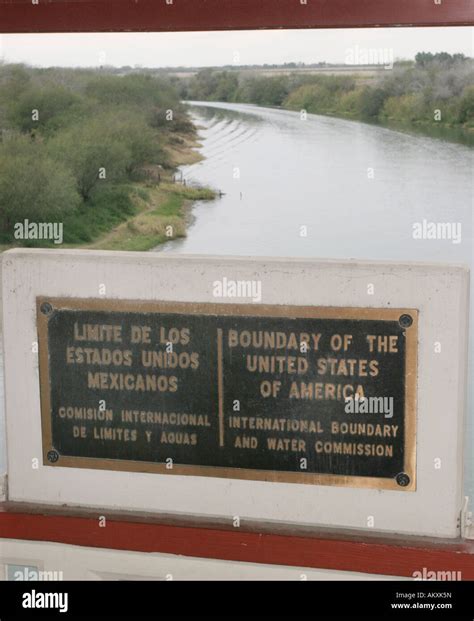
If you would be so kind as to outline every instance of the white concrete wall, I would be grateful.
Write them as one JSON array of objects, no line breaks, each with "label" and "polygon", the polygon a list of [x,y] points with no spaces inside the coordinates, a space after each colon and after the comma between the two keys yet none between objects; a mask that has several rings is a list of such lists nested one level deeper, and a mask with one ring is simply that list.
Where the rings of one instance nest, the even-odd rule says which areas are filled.
[{"label": "white concrete wall", "polygon": [[[170,257],[165,255],[67,251],[16,250],[3,254],[3,299],[5,350],[9,491],[10,500],[221,516],[298,523],[366,530],[370,515],[374,521],[373,531],[452,537],[459,535],[458,520],[463,500],[462,485],[468,302],[468,271],[463,267],[416,264],[404,265],[366,262],[306,261],[292,259],[264,260],[198,257]],[[35,300],[38,295],[97,298],[100,284],[106,284],[108,299],[214,302],[211,283],[224,277],[239,280],[262,280],[264,304],[340,306],[419,309],[418,419],[417,426],[417,492],[407,492],[203,478],[43,467],[32,471],[32,458],[41,458],[41,430],[37,356],[30,349],[36,338]],[[434,342],[442,342],[442,354],[434,354]],[[367,283],[374,283],[375,295],[367,296]],[[434,467],[439,457],[442,468]]]}]

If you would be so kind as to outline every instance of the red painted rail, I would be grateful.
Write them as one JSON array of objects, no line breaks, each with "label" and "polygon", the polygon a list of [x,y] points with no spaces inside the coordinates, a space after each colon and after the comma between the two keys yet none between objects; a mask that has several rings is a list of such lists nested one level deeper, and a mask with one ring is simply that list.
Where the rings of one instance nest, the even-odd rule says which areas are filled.
[{"label": "red painted rail", "polygon": [[273,28],[343,28],[354,27],[468,25],[474,22],[474,0],[305,0],[267,0],[171,0],[137,0],[37,0],[38,4],[33,4],[33,0],[0,0],[0,33],[23,32],[81,32],[104,31],[182,31]]},{"label": "red painted rail", "polygon": [[461,572],[462,580],[474,580],[474,541],[455,541],[403,538],[359,537],[305,532],[285,533],[259,532],[253,524],[251,530],[226,526],[201,526],[184,524],[157,523],[153,517],[126,517],[106,512],[107,524],[105,528],[99,526],[99,513],[65,510],[58,510],[60,514],[23,510],[5,505],[0,511],[0,538],[51,542],[109,549],[162,553],[225,560],[387,575],[410,577],[417,571]]}]

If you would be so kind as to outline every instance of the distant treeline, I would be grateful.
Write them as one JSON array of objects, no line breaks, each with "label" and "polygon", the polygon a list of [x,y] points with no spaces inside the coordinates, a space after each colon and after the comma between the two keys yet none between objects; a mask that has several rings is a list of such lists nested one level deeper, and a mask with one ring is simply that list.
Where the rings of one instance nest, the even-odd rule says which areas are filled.
[{"label": "distant treeline", "polygon": [[474,61],[461,54],[450,55],[444,52],[436,54],[418,53],[414,62],[406,61],[395,63],[392,69],[380,72],[371,80],[355,75],[316,75],[288,74],[274,77],[256,76],[234,72],[205,69],[181,85],[181,94],[184,99],[248,103],[266,106],[277,106],[295,110],[305,110],[310,113],[338,116],[366,121],[386,123],[393,122],[438,126],[474,128]]},{"label": "distant treeline", "polygon": [[170,163],[165,147],[176,139],[176,132],[192,132],[193,128],[180,101],[180,97],[172,80],[137,74],[120,77],[100,71],[76,69],[35,69],[22,65],[0,65],[0,242],[12,242],[13,224],[24,219],[39,221],[61,219],[65,224],[65,243],[78,243],[91,240],[99,232],[107,230],[133,210],[130,194],[133,189],[132,183],[140,178],[145,165],[168,167]]}]

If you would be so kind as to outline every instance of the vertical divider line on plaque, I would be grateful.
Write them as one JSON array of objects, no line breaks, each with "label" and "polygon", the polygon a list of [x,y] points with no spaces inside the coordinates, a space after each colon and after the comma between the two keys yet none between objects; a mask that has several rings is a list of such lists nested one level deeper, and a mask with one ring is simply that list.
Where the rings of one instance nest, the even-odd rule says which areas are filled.
[{"label": "vertical divider line on plaque", "polygon": [[223,332],[222,328],[217,328],[217,355],[218,359],[217,363],[218,381],[218,407],[219,429],[219,446],[224,448],[224,388],[223,365]]}]

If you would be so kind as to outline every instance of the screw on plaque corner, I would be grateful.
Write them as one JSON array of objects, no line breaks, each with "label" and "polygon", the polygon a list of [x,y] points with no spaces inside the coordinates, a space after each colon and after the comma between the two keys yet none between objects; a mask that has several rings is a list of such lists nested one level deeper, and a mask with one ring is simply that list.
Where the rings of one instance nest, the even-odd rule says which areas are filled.
[{"label": "screw on plaque corner", "polygon": [[407,314],[404,314],[400,316],[399,321],[399,325],[403,328],[407,328],[411,327],[413,323],[413,319],[411,315]]},{"label": "screw on plaque corner", "polygon": [[52,305],[48,302],[41,303],[40,310],[42,314],[47,316],[52,314],[53,310],[53,309]]},{"label": "screw on plaque corner", "polygon": [[407,487],[410,483],[410,478],[406,473],[402,472],[403,473],[400,473],[396,476],[396,480],[397,484],[401,487]]},{"label": "screw on plaque corner", "polygon": [[47,458],[50,463],[56,463],[59,459],[60,455],[59,454],[56,450],[52,449],[47,454]]}]

